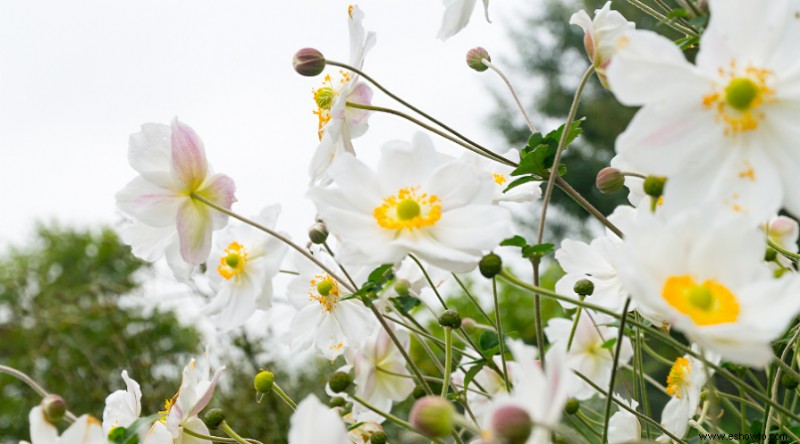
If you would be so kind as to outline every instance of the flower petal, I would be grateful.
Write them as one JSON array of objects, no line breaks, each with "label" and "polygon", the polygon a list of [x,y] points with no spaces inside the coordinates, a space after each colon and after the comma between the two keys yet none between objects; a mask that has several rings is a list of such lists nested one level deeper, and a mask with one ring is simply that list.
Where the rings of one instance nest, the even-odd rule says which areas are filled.
[{"label": "flower petal", "polygon": [[212,221],[212,209],[201,202],[192,199],[188,199],[183,202],[178,211],[177,220],[177,228],[180,241],[180,247],[181,257],[190,264],[199,265],[205,262],[209,255],[211,247]]},{"label": "flower petal", "polygon": [[199,137],[192,128],[175,118],[172,123],[171,147],[172,151],[172,170],[175,178],[183,183],[186,190],[195,190],[203,183],[208,172],[208,164],[206,158],[203,144]]}]

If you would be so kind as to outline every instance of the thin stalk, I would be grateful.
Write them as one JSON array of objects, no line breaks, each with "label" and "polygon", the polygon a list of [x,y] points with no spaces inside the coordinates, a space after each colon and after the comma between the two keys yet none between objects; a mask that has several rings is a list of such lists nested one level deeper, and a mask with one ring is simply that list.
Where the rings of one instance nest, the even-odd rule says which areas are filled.
[{"label": "thin stalk", "polygon": [[441,397],[446,399],[450,383],[450,379],[452,366],[452,327],[444,327],[445,347],[445,359],[443,377],[443,381],[441,393]]},{"label": "thin stalk", "polygon": [[[539,352],[540,364],[542,369],[546,369],[546,356],[544,352],[545,348],[544,332],[542,323],[541,302],[541,294],[534,292],[533,296],[534,312],[534,323],[537,345]],[[534,286],[538,287],[540,283],[539,268],[540,260],[539,256],[534,255],[531,258],[533,281]],[[544,222],[540,221],[540,225]]]},{"label": "thin stalk", "polygon": [[481,62],[496,73],[506,85],[518,108],[522,114],[532,134],[537,132],[532,122],[512,84],[510,81],[501,70],[487,59],[482,59]]},{"label": "thin stalk", "polygon": [[223,420],[221,424],[221,427],[226,434],[227,434],[233,439],[237,442],[241,444],[251,444],[239,435]]},{"label": "thin stalk", "polygon": [[[494,321],[492,319],[480,305],[476,298],[471,293],[469,290],[458,277],[454,272],[452,275],[456,281],[468,297],[471,300],[478,310],[490,324],[494,324]],[[497,326],[495,324],[495,330],[497,330]]]},{"label": "thin stalk", "polygon": [[296,403],[275,383],[273,382],[272,390],[294,411],[297,407]]},{"label": "thin stalk", "polygon": [[[771,384],[771,398],[773,402],[777,402],[778,394],[778,389],[780,382],[782,368],[780,365],[776,368],[774,377]],[[797,340],[800,335],[800,326],[799,326],[790,340],[785,347],[780,357],[776,362],[786,365],[784,362],[792,345]],[[769,431],[771,419],[770,408],[768,404],[765,408],[765,427],[764,432],[766,435],[765,444],[769,444]]]},{"label": "thin stalk", "polygon": [[438,291],[437,287],[435,285],[419,259],[418,260],[414,254],[407,255],[416,263],[423,274],[425,278],[428,283],[445,310],[447,310],[448,306]]},{"label": "thin stalk", "polygon": [[556,185],[577,203],[615,234],[621,238],[623,238],[623,233],[604,215],[561,177],[557,175],[555,179]]},{"label": "thin stalk", "polygon": [[[354,288],[358,288],[358,285],[349,274],[341,263],[337,259],[336,262],[339,268]],[[331,248],[328,246],[327,242],[323,242],[322,244],[325,249],[331,257],[335,259],[335,255]]]},{"label": "thin stalk", "polygon": [[506,363],[505,348],[503,334],[501,329],[500,306],[498,301],[497,282],[496,278],[492,278],[492,282],[493,294],[495,309],[496,328],[499,341],[499,352],[501,357],[502,367],[502,374],[506,389],[509,393],[511,391],[511,387],[508,376],[507,361]]},{"label": "thin stalk", "polygon": [[800,254],[794,253],[783,248],[773,241],[767,237],[767,244],[772,248],[786,257],[796,262],[796,261],[800,260]]},{"label": "thin stalk", "polygon": [[664,15],[638,0],[626,0],[631,4],[635,6],[644,12],[649,15],[675,30],[688,36],[697,37],[698,33],[694,30],[686,27],[669,19]]},{"label": "thin stalk", "polygon": [[[206,435],[196,432],[186,427],[183,427],[183,432],[188,435],[213,442],[230,443],[235,443],[240,442],[232,438],[220,437],[221,436]],[[254,439],[245,438],[245,442],[248,444],[263,444],[259,441]]]},{"label": "thin stalk", "polygon": [[[608,387],[609,395],[607,397],[605,409],[603,430],[601,442],[607,442],[608,429],[611,413],[611,407],[613,396],[614,388],[619,361],[619,357],[624,337],[625,337],[625,326],[628,316],[624,315],[623,316],[620,321],[613,363],[612,364],[610,380]],[[624,306],[623,313],[627,313],[631,300],[628,296]]]},{"label": "thin stalk", "polygon": [[[575,332],[576,332],[579,320],[582,313],[582,307],[578,306],[575,313],[573,322],[568,339],[567,348],[567,352],[569,352],[571,348],[572,343],[574,339]],[[582,295],[578,298],[583,302],[584,298]]]},{"label": "thin stalk", "polygon": [[[43,398],[51,394],[29,376],[26,374],[16,369],[4,365],[0,365],[0,373],[3,373],[13,377],[25,383]],[[65,412],[65,416],[70,422],[74,422],[77,418],[74,414],[67,410]]]}]

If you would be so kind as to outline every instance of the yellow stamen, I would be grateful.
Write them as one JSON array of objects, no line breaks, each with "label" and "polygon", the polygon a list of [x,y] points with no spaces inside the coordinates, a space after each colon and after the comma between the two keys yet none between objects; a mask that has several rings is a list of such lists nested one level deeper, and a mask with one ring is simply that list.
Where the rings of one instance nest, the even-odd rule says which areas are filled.
[{"label": "yellow stamen", "polygon": [[166,399],[164,403],[164,410],[157,412],[162,417],[158,420],[165,423],[166,418],[174,405],[178,397],[179,393],[177,393],[170,399]]},{"label": "yellow stamen", "polygon": [[751,66],[742,71],[737,69],[735,62],[731,62],[729,69],[719,68],[719,75],[725,84],[722,88],[718,88],[713,92],[704,96],[702,103],[704,108],[717,112],[716,120],[725,125],[724,134],[735,136],[743,132],[754,130],[758,127],[760,121],[764,119],[764,113],[760,108],[762,104],[775,102],[775,91],[766,84],[772,74],[770,70],[756,68]]},{"label": "yellow stamen", "polygon": [[342,89],[351,79],[350,73],[340,69],[340,78],[337,86],[329,74],[324,77],[323,85],[319,88],[312,91],[313,97],[318,109],[312,112],[318,116],[318,136],[321,141],[323,134],[323,129],[332,117],[330,111],[334,102],[341,94]]},{"label": "yellow stamen", "polygon": [[407,187],[399,190],[397,194],[385,198],[382,204],[375,208],[373,214],[379,226],[390,230],[413,229],[434,225],[441,218],[441,205],[438,196],[425,193],[418,194],[418,187]]},{"label": "yellow stamen", "polygon": [[340,294],[338,283],[328,274],[316,275],[315,278],[310,281],[310,288],[309,293],[310,299],[319,302],[320,304],[326,311],[331,312],[338,301]]},{"label": "yellow stamen", "polygon": [[687,275],[672,276],[667,279],[662,290],[662,295],[666,302],[680,312],[692,319],[694,323],[701,326],[714,325],[733,322],[738,318],[740,308],[735,296],[727,287],[715,280],[707,280],[698,285],[691,276]]},{"label": "yellow stamen", "polygon": [[691,362],[685,357],[678,357],[675,361],[667,377],[667,382],[666,393],[669,395],[680,399],[684,394],[682,388],[688,386],[690,381],[689,377],[691,373]]},{"label": "yellow stamen", "polygon": [[227,280],[228,280],[242,273],[247,262],[247,251],[242,245],[237,242],[232,242],[224,251],[220,258],[219,264],[217,268],[220,275]]},{"label": "yellow stamen", "polygon": [[505,176],[501,174],[497,173],[492,173],[494,180],[497,185],[501,185],[507,182],[507,180]]}]

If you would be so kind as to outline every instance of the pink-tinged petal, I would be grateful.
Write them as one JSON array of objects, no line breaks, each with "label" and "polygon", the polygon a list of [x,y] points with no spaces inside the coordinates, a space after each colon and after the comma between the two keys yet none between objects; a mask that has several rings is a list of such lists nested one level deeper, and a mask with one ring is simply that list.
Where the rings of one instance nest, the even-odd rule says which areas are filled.
[{"label": "pink-tinged petal", "polygon": [[60,443],[79,444],[104,444],[108,441],[105,438],[100,422],[94,417],[88,415],[84,415],[80,417],[62,434]]},{"label": "pink-tinged petal", "polygon": [[198,265],[204,263],[208,257],[211,247],[211,236],[213,228],[212,223],[212,209],[201,202],[190,199],[187,199],[181,206],[178,211],[177,220],[177,227],[180,243],[180,250],[182,258],[188,263]]},{"label": "pink-tinged petal", "polygon": [[203,144],[199,137],[191,127],[177,120],[177,118],[172,121],[172,133],[171,137],[172,147],[172,171],[176,178],[182,182],[186,190],[196,190],[204,181],[208,172],[208,165],[205,154]]},{"label": "pink-tinged petal", "polygon": [[36,406],[29,412],[29,418],[31,441],[36,444],[56,444],[58,441],[58,431],[44,416],[44,414],[40,406]]},{"label": "pink-tinged petal", "polygon": [[134,179],[115,195],[117,207],[125,215],[137,221],[152,227],[160,228],[172,226],[176,223],[176,217],[179,206],[187,200],[187,196],[179,193],[172,189],[159,186],[147,180],[142,175]]},{"label": "pink-tinged petal", "polygon": [[223,366],[216,370],[216,371],[204,393],[199,398],[191,410],[188,416],[191,417],[196,415],[206,407],[210,401],[215,389],[217,383],[221,375],[222,371],[227,367]]},{"label": "pink-tinged petal", "polygon": [[[235,196],[236,187],[234,182],[229,176],[222,174],[216,174],[208,179],[196,193],[220,206],[230,210],[233,203],[237,200]],[[228,216],[221,212],[212,209],[211,216],[213,223],[213,229],[219,229],[223,227],[227,224]]]}]

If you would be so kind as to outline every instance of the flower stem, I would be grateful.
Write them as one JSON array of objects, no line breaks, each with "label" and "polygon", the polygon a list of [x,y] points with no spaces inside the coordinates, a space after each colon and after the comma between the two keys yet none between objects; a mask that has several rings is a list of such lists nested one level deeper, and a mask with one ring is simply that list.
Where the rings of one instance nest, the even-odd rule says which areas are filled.
[{"label": "flower stem", "polygon": [[296,403],[279,387],[277,383],[273,382],[272,390],[294,411],[297,407]]},{"label": "flower stem", "polygon": [[501,325],[500,306],[498,300],[497,282],[496,278],[492,278],[492,282],[493,296],[495,308],[495,321],[498,339],[499,353],[501,357],[502,367],[502,374],[505,385],[506,391],[511,392],[511,387],[508,376],[507,364],[504,347],[505,347]]},{"label": "flower stem", "polygon": [[521,112],[532,134],[537,132],[532,122],[512,84],[502,71],[496,66],[486,59],[482,59],[481,62],[488,67],[494,71],[501,78],[508,88],[518,108]]},{"label": "flower stem", "polygon": [[781,247],[773,241],[767,237],[767,242],[768,246],[795,262],[800,259],[800,254],[794,253],[785,249]]},{"label": "flower stem", "polygon": [[445,361],[443,371],[443,382],[441,392],[441,397],[446,399],[449,388],[452,364],[452,327],[444,327],[445,349]]},{"label": "flower stem", "polygon": [[[8,366],[0,365],[0,373],[3,373],[13,377],[25,383],[43,398],[51,394],[29,376],[23,372]],[[76,420],[76,416],[71,412],[67,410],[65,416],[69,422],[73,422]]]},{"label": "flower stem", "polygon": [[[771,384],[771,398],[773,402],[777,402],[778,394],[778,389],[780,382],[782,368],[779,366],[775,370],[775,375]],[[798,326],[794,334],[790,340],[786,345],[780,357],[776,362],[782,363],[785,360],[792,345],[797,340],[800,335],[800,326]],[[768,404],[765,408],[765,414],[764,433],[767,437],[765,439],[765,444],[769,444],[769,432],[771,420],[770,407]]]},{"label": "flower stem", "polygon": [[629,296],[626,300],[623,311],[623,315],[620,321],[615,352],[611,372],[610,381],[608,387],[609,396],[607,396],[605,409],[603,430],[601,442],[607,442],[608,429],[611,413],[610,414],[614,388],[619,361],[620,354],[623,340],[625,336],[625,325],[628,318],[627,314],[631,299]]},{"label": "flower stem", "polygon": [[[183,426],[183,432],[188,435],[213,442],[230,443],[235,443],[240,442],[232,438],[229,438],[211,435],[205,435],[194,431]],[[248,444],[262,444],[261,442],[250,438],[246,438],[245,441]]]},{"label": "flower stem", "polygon": [[223,420],[220,426],[229,436],[237,442],[241,444],[251,444],[239,435]]},{"label": "flower stem", "polygon": [[589,202],[567,182],[562,177],[558,176],[555,179],[556,185],[582,207],[615,234],[621,238],[623,238],[623,233],[611,222],[595,207]]}]

